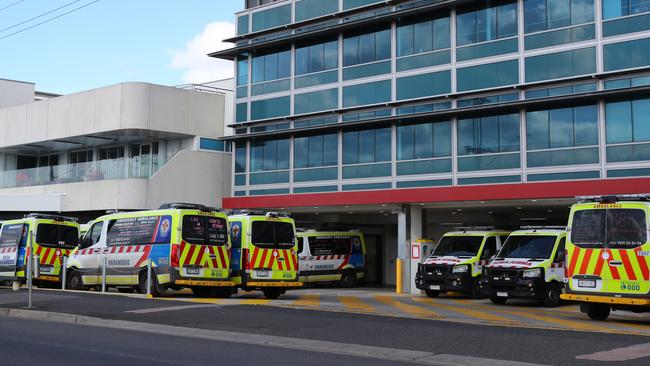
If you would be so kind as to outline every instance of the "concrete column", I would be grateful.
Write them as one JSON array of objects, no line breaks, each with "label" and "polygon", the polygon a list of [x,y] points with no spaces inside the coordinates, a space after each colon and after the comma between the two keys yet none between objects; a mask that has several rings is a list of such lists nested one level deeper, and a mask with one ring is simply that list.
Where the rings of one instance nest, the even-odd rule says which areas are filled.
[{"label": "concrete column", "polygon": [[[416,240],[424,238],[422,237],[423,231],[422,229],[423,223],[422,207],[413,205],[408,208],[409,218],[408,222],[409,230],[409,242],[413,244]],[[409,268],[409,277],[408,275],[410,289],[409,293],[419,294],[420,290],[416,288],[414,284],[419,260],[410,258],[411,254],[409,251],[408,255],[409,261],[408,270]]]},{"label": "concrete column", "polygon": [[409,255],[407,245],[407,221],[406,212],[403,208],[398,211],[397,217],[398,228],[397,237],[397,242],[398,256],[403,262],[402,271],[403,269],[402,278],[402,288],[405,293],[410,292],[410,276],[408,268],[409,266]]}]

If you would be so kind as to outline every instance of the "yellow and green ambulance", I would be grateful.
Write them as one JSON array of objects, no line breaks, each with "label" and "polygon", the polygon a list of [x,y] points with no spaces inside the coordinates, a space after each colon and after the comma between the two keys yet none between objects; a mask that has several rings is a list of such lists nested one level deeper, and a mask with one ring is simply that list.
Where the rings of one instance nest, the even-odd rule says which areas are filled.
[{"label": "yellow and green ambulance", "polygon": [[580,198],[581,202],[572,206],[569,221],[569,238],[567,242],[566,275],[565,293],[561,297],[567,300],[581,302],[580,310],[591,318],[597,320],[605,320],[609,315],[611,310],[628,310],[636,312],[650,312],[650,248],[649,231],[650,195],[646,196],[618,196],[584,197]]},{"label": "yellow and green ambulance", "polygon": [[39,277],[34,279],[34,284],[43,286],[49,284],[55,285],[60,282],[60,277],[63,257],[69,255],[79,242],[79,225],[74,218],[57,215],[35,213],[28,215],[24,218],[4,221],[0,230],[0,280],[24,283],[26,279],[26,272],[30,241],[34,255],[38,257]]},{"label": "yellow and green ambulance", "polygon": [[232,246],[231,278],[239,287],[246,291],[262,290],[266,298],[275,299],[284,294],[287,289],[301,287],[302,283],[298,280],[298,270],[297,245],[295,237],[295,224],[293,219],[285,215],[277,213],[245,212],[228,216]]},{"label": "yellow and green ambulance", "polygon": [[135,289],[146,294],[148,265],[151,260],[152,272],[150,289],[153,296],[158,295],[170,288],[175,289],[190,288],[196,296],[211,296],[228,297],[233,293],[235,284],[230,279],[230,245],[226,214],[216,209],[192,203],[173,203],[162,205],[159,210],[113,213],[96,218],[84,236],[78,249],[73,252],[67,262],[68,269],[67,284],[72,290],[102,285],[104,272],[106,287],[116,287],[120,292],[131,292]]},{"label": "yellow and green ambulance", "polygon": [[510,232],[489,229],[485,230],[477,228],[473,230],[467,229],[445,233],[441,238],[430,256],[422,263],[418,264],[415,283],[417,288],[425,291],[427,297],[437,297],[440,293],[455,292],[469,294],[476,298],[481,296],[480,282],[483,269],[500,249]]}]

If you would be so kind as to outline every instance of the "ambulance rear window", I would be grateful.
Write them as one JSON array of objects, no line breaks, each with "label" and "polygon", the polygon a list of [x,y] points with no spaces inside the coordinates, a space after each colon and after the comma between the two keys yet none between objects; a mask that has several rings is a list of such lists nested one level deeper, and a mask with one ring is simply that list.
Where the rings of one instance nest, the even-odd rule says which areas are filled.
[{"label": "ambulance rear window", "polygon": [[13,225],[6,225],[2,226],[0,233],[0,247],[15,247],[20,242],[23,231],[23,227],[26,225],[20,224],[15,224]]},{"label": "ambulance rear window", "polygon": [[644,210],[640,209],[617,209],[593,209],[576,211],[573,216],[571,231],[571,242],[578,246],[588,248],[599,248],[603,247],[615,249],[622,249],[633,248],[645,244],[647,239],[646,215]]},{"label": "ambulance rear window", "polygon": [[253,221],[252,226],[252,241],[253,245],[263,248],[276,249],[288,249],[293,247],[294,243],[294,232],[293,225],[287,222],[269,221]]},{"label": "ambulance rear window", "polygon": [[53,224],[39,224],[37,227],[36,240],[36,244],[48,247],[69,248],[73,248],[78,245],[79,236],[79,232],[76,227]]},{"label": "ambulance rear window", "polygon": [[224,218],[192,215],[187,215],[183,217],[183,223],[182,232],[183,240],[191,244],[224,245],[227,243],[227,223]]}]

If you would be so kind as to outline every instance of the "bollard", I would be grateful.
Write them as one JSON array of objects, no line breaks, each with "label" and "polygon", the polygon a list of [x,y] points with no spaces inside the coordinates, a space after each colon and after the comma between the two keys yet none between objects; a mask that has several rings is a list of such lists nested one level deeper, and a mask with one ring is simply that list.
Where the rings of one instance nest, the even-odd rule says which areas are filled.
[{"label": "bollard", "polygon": [[66,288],[67,276],[67,256],[63,256],[62,259],[62,263],[60,271],[61,275],[62,283],[62,290],[65,290]]},{"label": "bollard", "polygon": [[32,308],[32,261],[33,261],[31,248],[32,249],[31,241],[30,239],[30,244],[28,249],[27,262],[27,271],[26,275],[27,277],[28,297],[28,308]]},{"label": "bollard", "polygon": [[151,296],[151,290],[152,270],[152,262],[151,258],[149,258],[147,264],[147,283],[146,288],[147,292],[147,296]]},{"label": "bollard", "polygon": [[102,285],[101,290],[102,292],[106,292],[106,273],[107,261],[107,257],[105,257],[103,258],[102,269]]},{"label": "bollard", "polygon": [[34,278],[38,279],[40,276],[40,256],[37,255],[33,257],[33,262],[34,266],[33,271],[33,278]]},{"label": "bollard", "polygon": [[403,268],[403,261],[401,258],[397,258],[396,261],[396,293],[398,294],[402,294],[403,292],[403,280],[402,282],[403,275],[402,270],[403,272],[402,266]]}]

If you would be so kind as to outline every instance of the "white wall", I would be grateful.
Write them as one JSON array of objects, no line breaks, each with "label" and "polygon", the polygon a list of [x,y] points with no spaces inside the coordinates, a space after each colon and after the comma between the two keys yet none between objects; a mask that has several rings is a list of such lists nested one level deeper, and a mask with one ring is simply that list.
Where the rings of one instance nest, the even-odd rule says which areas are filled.
[{"label": "white wall", "polygon": [[35,85],[32,83],[17,81],[2,79],[0,79],[0,108],[33,102],[35,95]]}]

